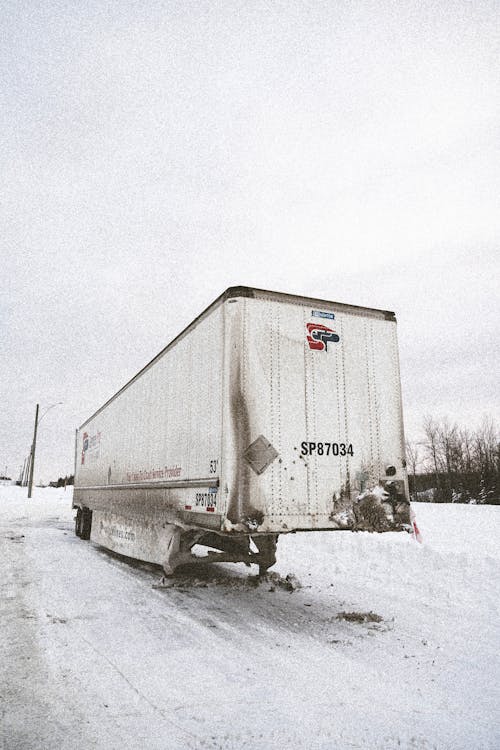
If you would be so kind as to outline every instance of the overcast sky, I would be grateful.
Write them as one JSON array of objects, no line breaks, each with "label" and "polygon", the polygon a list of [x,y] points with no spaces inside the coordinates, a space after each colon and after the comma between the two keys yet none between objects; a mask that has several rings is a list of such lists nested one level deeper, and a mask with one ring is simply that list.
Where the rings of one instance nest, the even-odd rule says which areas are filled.
[{"label": "overcast sky", "polygon": [[406,432],[418,438],[425,413],[476,426],[485,414],[498,416],[498,271],[500,224],[500,4],[493,2],[387,2],[295,1],[95,2],[1,0],[0,89],[1,245],[2,249],[0,470],[16,476],[30,446],[36,402],[44,408],[62,400],[40,423],[35,480],[48,481],[73,470],[74,429],[229,285],[243,284],[393,310],[398,316]]}]

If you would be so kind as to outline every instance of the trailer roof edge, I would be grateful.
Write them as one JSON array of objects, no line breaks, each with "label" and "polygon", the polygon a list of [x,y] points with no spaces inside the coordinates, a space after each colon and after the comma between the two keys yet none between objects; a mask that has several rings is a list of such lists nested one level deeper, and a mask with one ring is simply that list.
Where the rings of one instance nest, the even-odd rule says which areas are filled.
[{"label": "trailer roof edge", "polygon": [[394,312],[382,309],[339,302],[334,300],[328,300],[289,293],[242,286],[229,287],[223,294],[222,297],[229,299],[240,297],[245,297],[260,298],[265,297],[284,302],[289,301],[293,303],[302,303],[318,305],[333,305],[346,311],[370,312],[375,313],[388,320],[396,321],[396,316]]}]

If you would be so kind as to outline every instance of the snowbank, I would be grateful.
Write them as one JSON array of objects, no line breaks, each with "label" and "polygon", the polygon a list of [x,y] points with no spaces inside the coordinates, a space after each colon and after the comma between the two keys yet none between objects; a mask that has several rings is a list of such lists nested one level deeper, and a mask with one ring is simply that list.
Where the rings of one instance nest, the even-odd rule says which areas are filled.
[{"label": "snowbank", "polygon": [[[31,501],[26,500],[26,489],[0,486],[0,543],[2,547],[0,670],[5,713],[0,734],[0,747],[8,749],[85,748],[164,750],[182,748],[305,748],[330,750],[334,748],[499,748],[497,709],[500,701],[498,643],[499,631],[500,507],[415,504],[424,545],[417,544],[409,535],[339,532],[298,534],[280,537],[274,575],[261,584],[245,566],[218,566],[181,572],[170,589],[155,589],[160,573],[155,567],[124,560],[74,536],[70,489],[36,489]],[[288,575],[295,585],[281,585]]]}]

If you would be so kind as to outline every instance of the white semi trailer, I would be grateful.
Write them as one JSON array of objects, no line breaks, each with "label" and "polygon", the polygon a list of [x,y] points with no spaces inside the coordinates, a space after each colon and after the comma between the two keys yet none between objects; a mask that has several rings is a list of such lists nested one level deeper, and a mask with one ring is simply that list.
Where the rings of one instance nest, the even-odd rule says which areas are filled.
[{"label": "white semi trailer", "polygon": [[[74,501],[77,535],[124,555],[162,565],[168,576],[181,564],[203,560],[256,562],[261,574],[275,562],[276,544],[279,534],[319,530],[411,530],[405,456],[396,324],[394,313],[245,287],[234,287],[227,290],[76,431]],[[194,556],[190,550],[196,543],[212,548],[207,556]]]}]

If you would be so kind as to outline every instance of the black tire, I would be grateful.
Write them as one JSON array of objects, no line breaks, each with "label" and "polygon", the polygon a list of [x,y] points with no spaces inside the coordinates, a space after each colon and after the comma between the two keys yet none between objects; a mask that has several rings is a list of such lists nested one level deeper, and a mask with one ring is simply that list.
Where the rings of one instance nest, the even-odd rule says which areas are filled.
[{"label": "black tire", "polygon": [[77,537],[81,537],[82,517],[82,509],[78,507],[75,519],[75,534]]},{"label": "black tire", "polygon": [[85,507],[82,508],[78,507],[75,522],[75,532],[76,536],[84,540],[89,540],[91,535],[92,515],[92,511]]},{"label": "black tire", "polygon": [[80,538],[84,540],[89,540],[91,535],[92,515],[92,511],[85,507],[82,510],[82,520],[80,530]]}]

